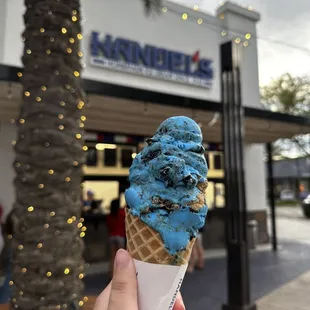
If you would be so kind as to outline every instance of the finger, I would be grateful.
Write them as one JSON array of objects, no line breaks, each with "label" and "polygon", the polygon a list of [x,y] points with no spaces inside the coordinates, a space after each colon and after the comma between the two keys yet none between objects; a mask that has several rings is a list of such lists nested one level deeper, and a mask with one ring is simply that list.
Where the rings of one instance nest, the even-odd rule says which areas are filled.
[{"label": "finger", "polygon": [[135,269],[134,262],[126,250],[120,249],[116,254],[114,266],[114,273],[111,286],[111,291],[109,303],[108,310],[138,310],[137,291],[137,282]]},{"label": "finger", "polygon": [[174,310],[185,310],[185,306],[181,295],[180,292],[179,292],[176,299],[173,309]]},{"label": "finger", "polygon": [[97,298],[93,310],[106,310],[108,309],[108,305],[111,291],[111,281],[106,288],[104,290]]}]

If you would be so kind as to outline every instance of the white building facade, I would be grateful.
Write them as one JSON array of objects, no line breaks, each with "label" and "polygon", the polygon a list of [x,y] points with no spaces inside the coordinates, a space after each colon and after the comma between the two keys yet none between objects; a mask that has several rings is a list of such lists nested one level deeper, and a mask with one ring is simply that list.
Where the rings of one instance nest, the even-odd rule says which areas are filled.
[{"label": "white building facade", "polygon": [[[146,16],[141,1],[106,0],[96,1],[82,0],[83,28],[82,48],[85,66],[83,74],[88,89],[90,106],[86,110],[86,130],[90,131],[90,136],[116,134],[125,136],[150,136],[163,119],[172,115],[184,114],[194,118],[201,124],[205,143],[221,143],[219,114],[221,102],[220,44],[231,40],[242,47],[241,86],[243,105],[250,109],[261,110],[258,76],[256,25],[260,18],[258,13],[240,7],[228,2],[221,6],[213,16],[204,14],[195,8],[188,8],[165,1],[159,15]],[[24,10],[23,0],[0,0],[0,62],[2,69],[0,87],[0,158],[1,162],[0,201],[7,215],[14,202],[14,189],[13,185],[14,173],[12,166],[14,155],[11,141],[15,139],[16,132],[15,127],[9,120],[17,118],[21,99],[19,82],[6,73],[22,68],[21,58],[23,47],[21,36],[24,27],[22,17]],[[247,208],[251,218],[256,218],[261,226],[261,243],[268,240],[266,224],[266,179],[263,158],[264,140],[257,137],[257,128],[263,131],[270,129],[268,121],[257,120],[246,119],[246,143],[244,152],[245,162]],[[127,177],[128,168],[122,170],[117,164],[114,168],[102,165],[86,168],[85,175],[95,175],[98,181],[101,176],[116,181],[118,177]],[[216,171],[210,171],[209,178],[223,179],[223,167]],[[173,101],[173,105],[165,104],[168,98],[185,103],[179,105]],[[109,183],[109,192],[118,184]],[[197,103],[198,109],[191,108],[191,102]],[[112,93],[112,89],[119,89],[119,93]],[[148,100],[147,94],[151,94],[152,100]],[[269,142],[277,137],[268,137]],[[124,96],[123,89],[129,94]],[[104,147],[108,143],[102,140]]]}]

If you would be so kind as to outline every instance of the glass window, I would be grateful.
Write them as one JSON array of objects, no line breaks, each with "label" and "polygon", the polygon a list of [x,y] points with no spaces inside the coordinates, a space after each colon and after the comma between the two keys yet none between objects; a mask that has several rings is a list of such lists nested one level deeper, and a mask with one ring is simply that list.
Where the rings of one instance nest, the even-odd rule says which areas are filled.
[{"label": "glass window", "polygon": [[104,166],[109,167],[115,167],[117,162],[117,149],[110,149],[106,148],[108,149],[104,149]]},{"label": "glass window", "polygon": [[215,186],[215,205],[217,208],[221,208],[225,207],[225,187],[223,183],[216,183]]},{"label": "glass window", "polygon": [[213,158],[214,160],[214,169],[219,170],[223,169],[222,164],[222,155],[220,154],[214,154]]},{"label": "glass window", "polygon": [[121,152],[121,163],[122,167],[130,168],[129,167],[131,166],[133,159],[133,150],[131,149],[122,149]]},{"label": "glass window", "polygon": [[87,153],[87,157],[86,162],[87,166],[96,166],[97,164],[97,151],[95,147],[88,147]]},{"label": "glass window", "polygon": [[214,183],[212,182],[208,182],[208,185],[205,196],[206,196],[206,199],[207,205],[210,211],[211,210],[214,208],[215,201],[214,200]]},{"label": "glass window", "polygon": [[96,212],[109,213],[112,200],[119,198],[119,182],[117,181],[85,181],[84,184],[84,193],[83,198],[86,199],[86,194],[88,190],[92,191],[94,195],[94,199],[98,207],[97,206]]}]

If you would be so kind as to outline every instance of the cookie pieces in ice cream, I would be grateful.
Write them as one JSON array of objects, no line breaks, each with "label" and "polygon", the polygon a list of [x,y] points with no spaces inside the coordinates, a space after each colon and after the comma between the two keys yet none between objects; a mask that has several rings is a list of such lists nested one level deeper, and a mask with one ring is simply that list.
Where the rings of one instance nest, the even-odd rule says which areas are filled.
[{"label": "cookie pieces in ice cream", "polygon": [[147,146],[136,156],[130,169],[130,188],[126,191],[125,195],[128,206],[128,212],[133,216],[138,217],[141,221],[160,234],[166,249],[170,256],[184,250],[192,239],[196,237],[198,229],[204,225],[207,212],[207,206],[205,202],[205,192],[207,185],[206,177],[208,169],[204,154],[205,150],[202,144],[202,133],[197,123],[188,117],[179,116],[169,118],[160,125],[153,137],[147,140]]}]

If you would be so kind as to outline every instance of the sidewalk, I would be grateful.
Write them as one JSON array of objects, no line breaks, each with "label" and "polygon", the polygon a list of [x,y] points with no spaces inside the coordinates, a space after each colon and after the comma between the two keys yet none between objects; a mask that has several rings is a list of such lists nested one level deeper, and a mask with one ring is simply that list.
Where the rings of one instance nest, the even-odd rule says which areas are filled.
[{"label": "sidewalk", "polygon": [[[87,276],[97,275],[100,274],[104,274],[108,272],[109,264],[108,262],[100,262],[98,263],[93,263],[89,264],[86,272]],[[207,260],[217,258],[221,258],[226,257],[226,250],[224,249],[214,249],[210,250],[206,250],[204,253],[204,259]],[[256,250],[251,250],[251,253],[255,253],[265,251],[271,251],[271,247],[270,243],[265,245],[259,245]]]},{"label": "sidewalk", "polygon": [[279,289],[265,296],[257,301],[258,310],[308,310],[310,303],[310,296],[309,292],[310,284],[310,270],[296,279],[285,285]]},{"label": "sidewalk", "polygon": [[[283,305],[280,299],[273,301],[276,305],[273,307],[267,303],[264,298],[268,298],[272,294],[292,281],[310,270],[310,244],[285,241],[280,243],[279,251],[276,254],[267,248],[251,253],[250,257],[251,269],[251,290],[252,300],[259,300],[259,305],[266,308],[258,308],[258,310],[302,310],[305,308],[297,307],[285,308],[277,305]],[[192,274],[186,275],[181,289],[186,307],[191,310],[217,310],[221,309],[222,304],[227,301],[226,292],[226,264],[225,251],[213,252],[213,257],[209,256],[206,260],[205,270],[200,271],[196,271]],[[86,295],[91,296],[98,295],[108,282],[107,274],[100,273],[86,276],[85,280],[86,288]],[[291,293],[291,298],[303,301],[303,297],[299,295],[293,296],[292,294],[299,294],[299,290],[294,289]]]},{"label": "sidewalk", "polygon": [[[310,284],[310,245],[306,243],[302,243],[282,241],[278,253],[274,253],[266,248],[260,248],[257,252],[252,252],[250,256],[251,268],[251,282],[252,300],[257,300],[258,310],[309,310],[310,298],[309,290]],[[217,310],[221,309],[221,305],[226,301],[226,265],[225,252],[220,250],[207,255],[206,265],[204,270],[186,276],[181,290],[187,309],[194,310]],[[86,292],[89,297],[89,301],[84,308],[84,310],[91,310],[96,297],[108,283],[107,273],[90,275],[85,278]],[[0,310],[8,310],[8,305],[0,305]]]}]

